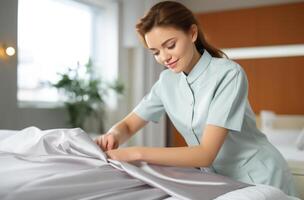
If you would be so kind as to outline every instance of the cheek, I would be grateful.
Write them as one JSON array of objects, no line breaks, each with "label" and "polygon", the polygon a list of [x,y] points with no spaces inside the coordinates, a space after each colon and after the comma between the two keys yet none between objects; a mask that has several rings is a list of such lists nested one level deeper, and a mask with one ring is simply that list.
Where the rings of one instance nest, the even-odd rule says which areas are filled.
[{"label": "cheek", "polygon": [[191,60],[193,52],[193,50],[190,44],[192,43],[183,43],[185,44],[181,44],[179,48],[178,48],[176,52],[179,56],[181,59],[182,57],[185,63],[183,64],[187,64],[189,61],[190,60]]},{"label": "cheek", "polygon": [[161,61],[162,60],[158,57],[160,56],[154,56],[155,59],[159,64],[164,65]]},{"label": "cheek", "polygon": [[177,49],[176,47],[176,52],[180,55],[185,56],[190,53],[191,53],[192,48],[191,47],[191,42],[187,41],[188,40],[183,40],[179,45]]}]

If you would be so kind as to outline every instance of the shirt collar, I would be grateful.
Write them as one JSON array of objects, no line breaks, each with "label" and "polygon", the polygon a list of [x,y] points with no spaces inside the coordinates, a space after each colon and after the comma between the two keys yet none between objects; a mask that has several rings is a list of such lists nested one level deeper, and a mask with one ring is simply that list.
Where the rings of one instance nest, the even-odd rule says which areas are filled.
[{"label": "shirt collar", "polygon": [[205,49],[203,54],[188,75],[188,76],[183,73],[183,72],[181,73],[183,78],[185,78],[189,84],[193,83],[207,68],[211,60],[212,57]]}]

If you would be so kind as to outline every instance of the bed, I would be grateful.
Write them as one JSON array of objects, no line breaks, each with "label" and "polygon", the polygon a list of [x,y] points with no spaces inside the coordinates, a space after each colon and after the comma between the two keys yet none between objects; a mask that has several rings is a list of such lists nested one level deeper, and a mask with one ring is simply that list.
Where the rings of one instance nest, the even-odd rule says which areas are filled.
[{"label": "bed", "polygon": [[0,199],[6,200],[19,199],[80,199],[87,200],[104,199],[115,200],[122,199],[126,200],[143,199],[159,199],[174,200],[187,199],[245,200],[298,199],[286,195],[278,189],[264,185],[250,185],[230,179],[226,177],[194,168],[170,167],[150,164],[143,162],[126,163],[108,159],[105,154],[82,129],[63,129],[41,130],[35,127],[30,127],[19,131],[0,130]]},{"label": "bed", "polygon": [[303,147],[304,143],[304,129],[294,128],[295,129],[274,128],[270,127],[263,131],[266,133],[268,139],[280,152],[287,161],[292,174],[293,174],[299,195],[301,199],[304,199],[304,190],[303,192],[304,184],[304,151]]}]

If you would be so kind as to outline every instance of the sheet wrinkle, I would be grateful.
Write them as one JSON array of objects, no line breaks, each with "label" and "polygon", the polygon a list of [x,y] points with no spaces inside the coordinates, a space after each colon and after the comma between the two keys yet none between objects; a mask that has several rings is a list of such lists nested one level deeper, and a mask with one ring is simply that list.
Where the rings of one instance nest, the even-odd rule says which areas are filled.
[{"label": "sheet wrinkle", "polygon": [[[105,194],[100,194],[92,195],[89,197],[80,198],[79,200],[99,200],[103,199],[110,200],[108,199],[115,200],[120,200],[124,198],[125,194],[125,192],[128,192],[129,197],[133,199],[138,199],[139,196],[141,200],[144,199],[149,200],[155,200],[159,199],[160,200],[170,196],[165,193],[162,193],[164,194],[160,196],[158,193],[160,192],[160,189],[156,188],[153,188],[151,189],[146,186],[138,186],[140,187],[131,188],[133,189],[127,191],[125,190],[109,192]],[[147,196],[147,192],[151,193],[155,193],[155,195],[154,196],[148,195]],[[142,195],[141,195],[137,193],[135,197],[134,194],[134,192],[139,192],[144,194]],[[112,196],[115,195],[114,197]]]},{"label": "sheet wrinkle", "polygon": [[[57,179],[57,178],[60,179],[72,177],[75,175],[75,172],[72,172],[68,173],[51,175],[43,177],[40,177],[41,180],[36,180],[26,184],[19,188],[15,191],[13,192],[18,192],[25,188],[29,188],[29,190],[24,190],[30,192],[31,188],[35,187],[35,192],[39,191],[43,191],[45,190],[49,191],[53,189],[58,189],[58,188],[66,190],[70,188],[71,189],[81,189],[85,187],[90,188],[90,184],[84,183],[72,183],[71,185],[61,184],[63,185],[57,183]],[[118,190],[132,188],[140,186],[145,184],[141,181],[136,179],[123,180],[125,181],[119,180],[112,180],[112,175],[106,182],[102,180],[98,182],[94,181],[94,183],[90,183],[93,187],[95,185],[102,188],[107,191],[112,191],[114,192]],[[120,187],[115,187],[113,186],[120,184]],[[58,184],[55,185],[53,184],[49,184],[53,182]],[[10,199],[9,195],[8,197],[4,198]],[[46,184],[44,186],[44,183],[48,183]]]},{"label": "sheet wrinkle", "polygon": [[[26,183],[24,185],[16,186],[18,187],[14,188],[14,192],[22,191],[22,189],[32,185],[36,185],[34,184],[36,181],[41,182],[42,180],[40,179],[45,179],[47,176],[47,178],[56,175],[54,174],[49,174],[44,176],[43,176],[35,178],[35,179],[30,182]],[[11,195],[12,194],[8,193],[7,194],[4,199],[9,199]],[[37,180],[38,178],[40,180]]]}]

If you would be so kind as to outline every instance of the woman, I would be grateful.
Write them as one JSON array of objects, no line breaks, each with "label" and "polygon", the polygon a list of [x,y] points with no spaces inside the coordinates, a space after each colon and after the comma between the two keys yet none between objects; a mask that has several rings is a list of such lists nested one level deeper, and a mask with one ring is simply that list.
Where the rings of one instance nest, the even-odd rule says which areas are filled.
[{"label": "woman", "polygon": [[[180,3],[167,1],[159,3],[152,7],[136,26],[137,32],[145,47],[149,49],[157,61],[168,68],[161,73],[159,80],[155,83],[150,92],[129,115],[115,125],[105,134],[96,139],[96,143],[102,148],[111,159],[123,161],[133,161],[140,160],[155,164],[192,167],[210,167],[217,173],[248,183],[259,184],[268,184],[279,188],[289,195],[295,194],[292,178],[287,165],[283,157],[268,141],[265,136],[256,127],[255,118],[247,99],[248,87],[245,73],[238,64],[224,57],[224,53],[208,44],[205,39],[192,12]],[[165,111],[174,125],[184,137],[188,145],[187,147],[155,148],[141,147],[117,148],[150,121],[157,122]]]}]

